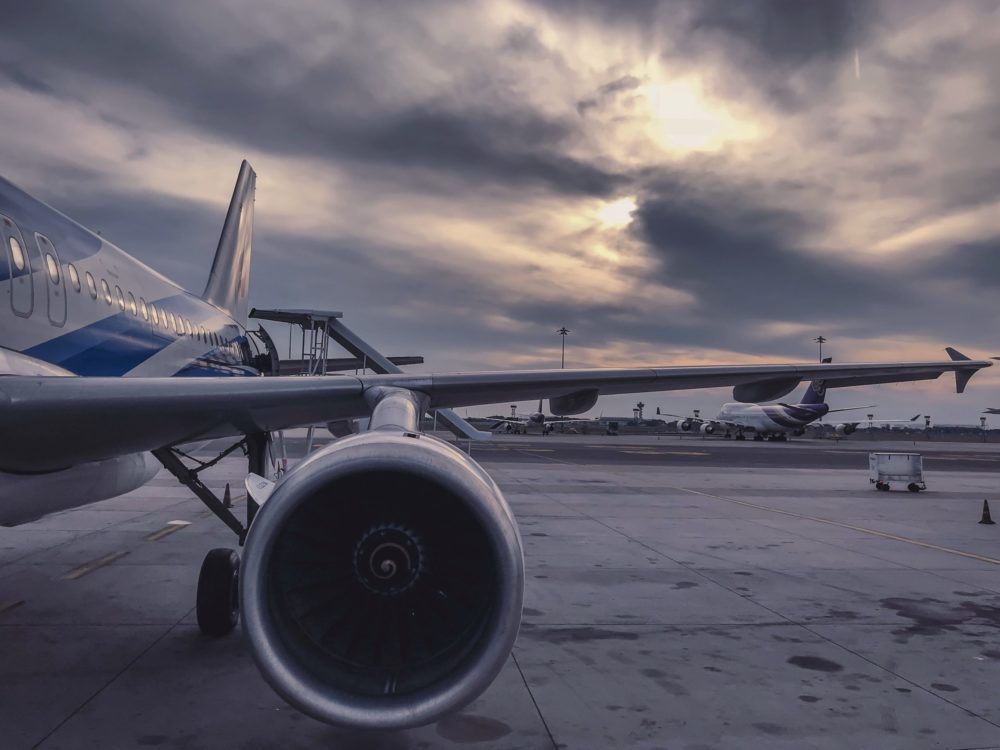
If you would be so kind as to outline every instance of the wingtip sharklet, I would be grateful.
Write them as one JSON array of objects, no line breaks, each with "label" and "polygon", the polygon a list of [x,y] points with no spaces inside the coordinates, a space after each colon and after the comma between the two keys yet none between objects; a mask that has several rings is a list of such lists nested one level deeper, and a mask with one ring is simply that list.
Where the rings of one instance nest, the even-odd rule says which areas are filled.
[{"label": "wingtip sharklet", "polygon": [[[968,369],[955,369],[956,389],[956,393],[963,393],[971,377],[983,366],[988,366],[988,364]],[[952,347],[946,347],[946,351],[950,358],[954,362],[971,362],[970,358]]]}]

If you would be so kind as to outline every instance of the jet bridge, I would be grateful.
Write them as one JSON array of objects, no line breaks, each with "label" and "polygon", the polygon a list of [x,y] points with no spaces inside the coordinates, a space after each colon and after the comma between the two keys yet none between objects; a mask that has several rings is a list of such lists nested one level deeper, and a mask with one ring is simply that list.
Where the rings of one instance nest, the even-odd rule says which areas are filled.
[{"label": "jet bridge", "polygon": [[[352,369],[369,369],[379,374],[401,373],[400,364],[422,364],[423,357],[386,357],[342,322],[343,312],[309,309],[280,309],[266,310],[254,308],[250,313],[250,318],[286,323],[293,327],[298,326],[301,332],[301,359],[293,360],[290,351],[288,360],[278,360],[273,343],[262,327],[263,339],[269,345],[277,374],[288,374],[321,375]],[[451,409],[438,409],[433,415],[436,421],[441,422],[458,437],[478,441],[492,439],[492,432],[478,430]],[[353,359],[329,358],[331,340],[353,355]]]}]

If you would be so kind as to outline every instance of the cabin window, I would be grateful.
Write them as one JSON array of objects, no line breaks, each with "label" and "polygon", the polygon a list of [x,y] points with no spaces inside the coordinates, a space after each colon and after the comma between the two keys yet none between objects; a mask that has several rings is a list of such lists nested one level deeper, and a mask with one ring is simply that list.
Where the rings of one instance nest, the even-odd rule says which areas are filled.
[{"label": "cabin window", "polygon": [[24,271],[26,264],[25,257],[23,249],[19,241],[12,236],[9,239],[9,244],[12,258],[15,268],[19,271]]},{"label": "cabin window", "polygon": [[52,253],[46,253],[45,260],[47,272],[52,283],[57,285],[59,282],[59,267],[57,261]]},{"label": "cabin window", "polygon": [[103,296],[107,304],[111,305],[113,301],[112,295],[109,284],[106,280],[102,278],[101,281],[101,287]]},{"label": "cabin window", "polygon": [[89,272],[85,272],[85,276],[88,288],[90,295],[93,299],[97,299],[98,294],[97,287],[95,280],[91,273]]},{"label": "cabin window", "polygon": [[68,264],[67,268],[69,277],[74,290],[78,292],[81,291],[81,283],[79,274],[76,268],[73,264]]},{"label": "cabin window", "polygon": [[139,300],[139,304],[141,313],[144,320],[149,320],[149,313],[147,305],[144,299],[140,297]]},{"label": "cabin window", "polygon": [[159,325],[159,318],[157,309],[154,304],[150,304],[149,308],[151,319],[153,325]]},{"label": "cabin window", "polygon": [[116,298],[119,306],[122,311],[126,310],[126,305],[125,300],[122,289],[116,285],[115,290]]},{"label": "cabin window", "polygon": [[138,316],[138,308],[136,300],[132,292],[128,292],[128,305],[130,310],[134,316]]}]

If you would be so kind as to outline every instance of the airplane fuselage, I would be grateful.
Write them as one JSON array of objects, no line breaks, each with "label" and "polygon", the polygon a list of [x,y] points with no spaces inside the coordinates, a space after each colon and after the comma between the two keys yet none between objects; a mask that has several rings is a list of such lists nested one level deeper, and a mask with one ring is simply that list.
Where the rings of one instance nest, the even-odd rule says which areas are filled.
[{"label": "airplane fuselage", "polygon": [[252,365],[253,356],[244,326],[227,314],[189,292],[110,243],[0,178],[0,234],[4,247],[0,265],[0,347],[82,376],[243,376],[260,374]]},{"label": "airplane fuselage", "polygon": [[827,414],[829,408],[825,403],[788,405],[776,404],[761,405],[735,402],[723,404],[717,418],[721,422],[734,425],[753,431],[765,433],[781,433],[798,431]]}]

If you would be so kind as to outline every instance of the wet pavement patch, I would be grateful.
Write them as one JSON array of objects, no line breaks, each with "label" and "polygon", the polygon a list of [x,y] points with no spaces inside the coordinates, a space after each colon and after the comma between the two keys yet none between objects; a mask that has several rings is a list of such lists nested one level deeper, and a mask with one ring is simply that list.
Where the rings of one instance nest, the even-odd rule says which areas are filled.
[{"label": "wet pavement patch", "polygon": [[494,741],[511,733],[511,728],[506,724],[497,720],[482,716],[462,714],[455,714],[439,721],[436,726],[437,733],[442,737],[456,743],[474,743]]},{"label": "wet pavement patch", "polygon": [[912,620],[912,625],[892,631],[897,642],[906,643],[913,635],[930,636],[939,635],[947,631],[954,631],[959,626],[974,620],[1000,629],[1000,607],[983,604],[971,601],[963,601],[956,605],[929,597],[923,599],[891,598],[880,600],[883,606],[896,612],[897,616]]},{"label": "wet pavement patch", "polygon": [[930,688],[944,692],[956,692],[960,689],[948,683],[932,683]]},{"label": "wet pavement patch", "polygon": [[805,669],[830,673],[842,671],[844,667],[840,664],[822,657],[814,656],[804,655],[802,656],[793,656],[788,659],[786,663]]},{"label": "wet pavement patch", "polygon": [[544,627],[536,627],[524,630],[524,635],[535,640],[551,643],[567,643],[606,640],[638,640],[639,634],[628,631],[621,631],[592,627],[552,628]]},{"label": "wet pavement patch", "polygon": [[799,695],[798,698],[800,701],[808,703],[817,703],[820,699],[819,697],[811,695]]},{"label": "wet pavement patch", "polygon": [[768,722],[756,722],[752,725],[765,734],[773,736],[782,735],[786,733],[787,729],[783,726]]},{"label": "wet pavement patch", "polygon": [[698,587],[699,583],[688,581],[681,581],[675,583],[672,587],[673,590],[680,590]]}]

